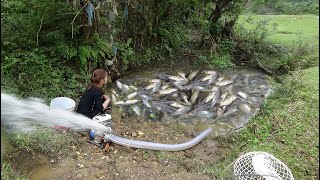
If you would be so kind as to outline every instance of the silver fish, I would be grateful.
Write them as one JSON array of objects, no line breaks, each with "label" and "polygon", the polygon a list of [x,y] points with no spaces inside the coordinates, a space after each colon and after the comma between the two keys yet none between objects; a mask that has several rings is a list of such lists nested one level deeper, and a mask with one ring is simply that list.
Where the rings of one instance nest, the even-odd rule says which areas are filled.
[{"label": "silver fish", "polygon": [[160,90],[162,91],[170,87],[169,84],[165,84],[161,86]]},{"label": "silver fish", "polygon": [[235,114],[238,110],[236,106],[232,106],[228,109],[229,110],[222,115],[227,116],[235,115]]},{"label": "silver fish", "polygon": [[249,105],[245,104],[239,104],[238,106],[241,111],[247,114],[249,114],[251,111],[251,109]]},{"label": "silver fish", "polygon": [[224,111],[222,108],[218,108],[217,113],[217,117],[221,117],[223,115]]},{"label": "silver fish", "polygon": [[209,90],[205,88],[200,86],[196,86],[192,87],[193,90],[202,91],[207,91]]},{"label": "silver fish", "polygon": [[211,100],[216,96],[220,94],[218,94],[219,92],[219,90],[216,86],[215,88],[212,88],[210,93],[209,94],[205,99],[205,103],[207,103]]},{"label": "silver fish", "polygon": [[145,106],[148,108],[151,108],[152,107],[150,103],[147,101],[152,98],[148,97],[150,96],[144,95],[140,95],[141,98],[144,105]]},{"label": "silver fish", "polygon": [[206,70],[201,72],[204,74],[209,75],[217,75],[217,71],[210,70]]},{"label": "silver fish", "polygon": [[234,82],[231,80],[223,80],[216,83],[217,86],[225,86]]},{"label": "silver fish", "polygon": [[180,71],[176,73],[183,78],[186,78],[186,74]]},{"label": "silver fish", "polygon": [[214,83],[217,78],[217,74],[213,74],[209,80],[207,84],[208,85],[212,85],[210,84]]},{"label": "silver fish", "polygon": [[178,108],[180,108],[185,107],[180,103],[176,102],[172,102],[170,105],[170,106]]},{"label": "silver fish", "polygon": [[184,114],[191,110],[191,106],[185,106],[178,109],[178,110],[173,113],[173,116],[179,116]]},{"label": "silver fish", "polygon": [[200,80],[202,81],[207,81],[211,79],[213,75],[207,75]]},{"label": "silver fish", "polygon": [[193,71],[193,72],[189,74],[187,78],[191,81],[192,81],[195,76],[196,76],[199,71],[197,70],[198,71]]},{"label": "silver fish", "polygon": [[191,96],[190,101],[193,105],[194,104],[199,95],[200,90],[199,92],[199,90],[194,90],[194,91]]},{"label": "silver fish", "polygon": [[132,109],[136,114],[136,115],[140,116],[141,114],[141,110],[139,106],[135,105],[135,107],[134,105]]},{"label": "silver fish", "polygon": [[182,81],[187,79],[177,76],[168,76],[168,80],[169,79],[173,81]]},{"label": "silver fish", "polygon": [[181,98],[182,98],[185,103],[189,103],[188,98],[188,96],[184,93],[180,93]]},{"label": "silver fish", "polygon": [[153,83],[158,83],[162,81],[159,79],[151,79],[146,82]]},{"label": "silver fish", "polygon": [[227,97],[226,98],[218,104],[221,106],[226,106],[230,104],[235,100],[237,99],[237,97],[233,95],[231,95]]},{"label": "silver fish", "polygon": [[241,98],[246,99],[247,99],[248,96],[246,96],[248,95],[243,92],[240,91],[237,93]]},{"label": "silver fish", "polygon": [[161,83],[162,82],[158,82],[152,89],[151,93],[155,93],[156,92],[160,89]]},{"label": "silver fish", "polygon": [[134,100],[120,101],[116,102],[115,105],[130,105],[135,104],[139,102],[139,100],[136,100],[132,99]]},{"label": "silver fish", "polygon": [[135,96],[139,93],[135,92],[130,94],[127,96],[127,99],[131,99],[135,97]]},{"label": "silver fish", "polygon": [[147,90],[153,89],[158,83],[152,83],[147,86],[144,88]]},{"label": "silver fish", "polygon": [[121,90],[123,90],[123,85],[120,81],[116,81],[116,83],[117,87]]},{"label": "silver fish", "polygon": [[165,95],[170,94],[177,91],[179,89],[173,88],[168,88],[166,89],[162,91],[161,90],[159,94],[161,95]]},{"label": "silver fish", "polygon": [[130,90],[137,91],[138,88],[134,86],[129,86]]},{"label": "silver fish", "polygon": [[193,113],[195,114],[195,115],[199,117],[206,118],[215,118],[216,114],[214,112],[206,111],[197,111]]}]

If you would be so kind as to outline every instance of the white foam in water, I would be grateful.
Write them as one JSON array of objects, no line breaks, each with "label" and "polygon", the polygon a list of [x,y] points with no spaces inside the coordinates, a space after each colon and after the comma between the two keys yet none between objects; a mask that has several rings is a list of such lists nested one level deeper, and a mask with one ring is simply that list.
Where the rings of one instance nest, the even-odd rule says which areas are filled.
[{"label": "white foam in water", "polygon": [[56,126],[64,126],[76,131],[78,130],[93,129],[104,132],[110,132],[109,128],[82,115],[77,113],[64,110],[50,108],[49,106],[38,100],[33,98],[25,99],[20,99],[14,96],[1,92],[1,126],[5,126],[6,130],[13,132],[20,131],[31,131],[35,129],[35,125],[39,125],[52,128]]}]

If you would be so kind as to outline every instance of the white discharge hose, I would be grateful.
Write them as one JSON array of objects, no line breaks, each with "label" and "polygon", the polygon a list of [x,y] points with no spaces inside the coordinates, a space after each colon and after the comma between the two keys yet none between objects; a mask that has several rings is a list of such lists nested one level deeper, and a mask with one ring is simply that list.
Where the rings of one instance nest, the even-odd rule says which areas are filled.
[{"label": "white discharge hose", "polygon": [[119,137],[112,134],[108,134],[104,136],[105,141],[110,142],[110,141],[120,145],[137,148],[148,149],[153,150],[172,151],[179,151],[188,149],[196,145],[197,144],[206,137],[212,132],[212,128],[208,128],[200,134],[191,140],[187,142],[179,144],[165,144],[157,143],[142,141],[128,139]]}]

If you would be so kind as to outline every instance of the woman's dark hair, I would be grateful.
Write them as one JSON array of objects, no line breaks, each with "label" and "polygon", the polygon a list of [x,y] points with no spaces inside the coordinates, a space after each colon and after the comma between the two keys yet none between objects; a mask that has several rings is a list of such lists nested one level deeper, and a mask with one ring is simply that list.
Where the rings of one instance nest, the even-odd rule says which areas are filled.
[{"label": "woman's dark hair", "polygon": [[87,89],[89,89],[93,86],[94,86],[98,87],[98,83],[99,84],[101,79],[104,79],[107,75],[108,77],[108,73],[103,69],[96,69],[93,73],[91,77],[91,84],[89,85]]}]

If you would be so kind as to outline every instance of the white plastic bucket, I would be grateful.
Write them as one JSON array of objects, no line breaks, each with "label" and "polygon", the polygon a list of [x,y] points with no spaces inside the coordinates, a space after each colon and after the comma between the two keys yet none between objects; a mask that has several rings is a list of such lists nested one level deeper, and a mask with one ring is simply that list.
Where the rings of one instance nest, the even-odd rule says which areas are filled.
[{"label": "white plastic bucket", "polygon": [[52,98],[50,105],[51,108],[56,109],[60,109],[70,111],[74,111],[76,104],[74,100],[70,98],[66,97],[57,97],[53,99]]}]

